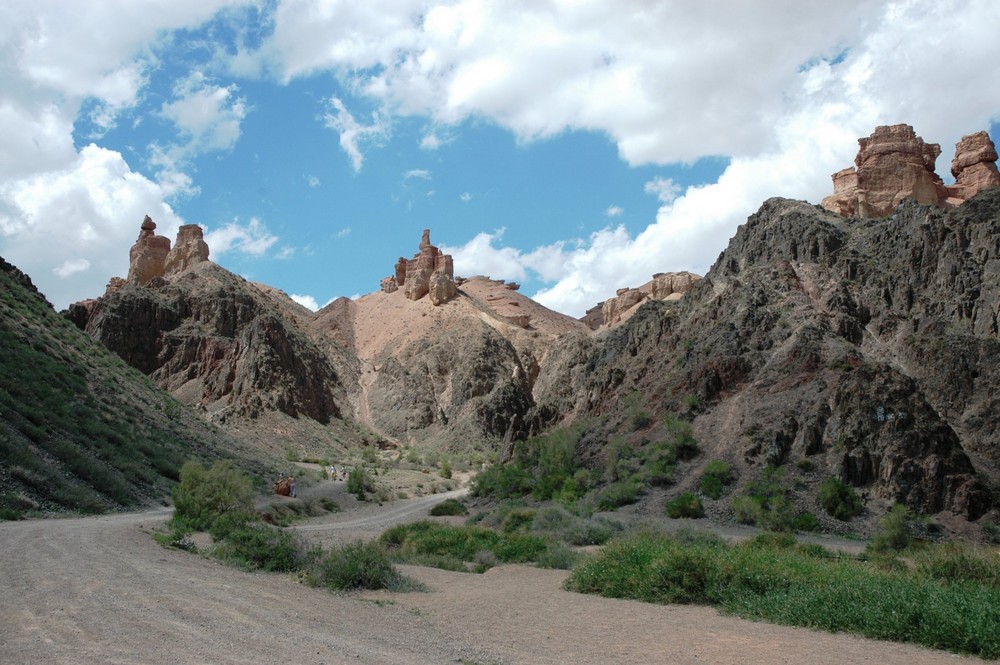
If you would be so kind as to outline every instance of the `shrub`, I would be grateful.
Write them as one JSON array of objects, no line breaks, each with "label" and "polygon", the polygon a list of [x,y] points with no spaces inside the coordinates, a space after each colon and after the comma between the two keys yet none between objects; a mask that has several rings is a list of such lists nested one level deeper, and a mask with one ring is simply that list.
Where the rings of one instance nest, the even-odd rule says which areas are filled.
[{"label": "shrub", "polygon": [[391,563],[388,554],[378,542],[365,543],[361,541],[336,547],[320,556],[309,568],[306,579],[312,585],[338,590],[366,589],[370,590],[383,589],[394,591],[412,590],[420,588],[419,583],[402,575]]},{"label": "shrub", "polygon": [[698,518],[704,516],[704,512],[701,500],[695,495],[689,492],[685,492],[667,503],[665,510],[667,515],[672,518]]},{"label": "shrub", "polygon": [[859,514],[862,509],[861,500],[853,488],[835,477],[831,477],[822,484],[819,491],[820,502],[827,514],[841,521],[846,521]]},{"label": "shrub", "polygon": [[430,516],[447,516],[468,515],[468,508],[462,503],[455,499],[448,499],[432,507],[430,511]]},{"label": "shrub", "polygon": [[883,553],[895,550],[900,551],[911,545],[912,537],[908,523],[909,514],[905,506],[901,504],[895,504],[890,511],[880,519],[876,532],[869,546],[871,550],[877,553]]},{"label": "shrub", "polygon": [[724,490],[724,486],[730,484],[733,479],[731,466],[727,463],[721,460],[711,460],[706,465],[701,479],[699,488],[702,493],[713,499],[719,499],[722,495]]},{"label": "shrub", "polygon": [[[352,469],[349,473],[347,481],[347,491],[355,496],[359,500],[365,500],[368,493],[374,492],[376,488],[374,479],[367,469],[359,466]],[[371,449],[364,449],[367,451]]]},{"label": "shrub", "polygon": [[242,475],[231,461],[220,460],[207,470],[195,461],[186,462],[180,472],[180,483],[174,488],[172,493],[175,510],[173,520],[182,522],[196,530],[207,530],[217,518],[227,513],[253,513],[253,491],[249,480]]},{"label": "shrub", "polygon": [[597,490],[594,500],[597,510],[607,511],[616,509],[619,507],[635,503],[638,499],[641,492],[641,488],[639,484],[633,481],[623,481],[611,483]]},{"label": "shrub", "polygon": [[452,466],[450,460],[446,459],[442,462],[441,469],[441,477],[445,479],[452,479]]},{"label": "shrub", "polygon": [[484,470],[477,475],[473,483],[472,492],[473,496],[491,497],[500,500],[524,496],[532,491],[532,477],[521,465],[515,462],[510,463],[494,465]]},{"label": "shrub", "polygon": [[258,570],[284,572],[297,570],[310,554],[306,548],[293,533],[261,523],[248,522],[230,527],[223,540],[215,545],[214,555],[222,560],[247,570]]}]

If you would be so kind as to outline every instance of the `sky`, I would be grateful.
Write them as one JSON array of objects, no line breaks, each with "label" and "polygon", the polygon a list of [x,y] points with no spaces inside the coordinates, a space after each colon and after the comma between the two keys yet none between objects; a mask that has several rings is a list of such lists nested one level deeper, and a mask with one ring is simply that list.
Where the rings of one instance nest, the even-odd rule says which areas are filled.
[{"label": "sky", "polygon": [[1000,140],[1000,4],[994,0],[816,1],[664,0],[4,0],[0,13],[0,255],[26,272],[57,309],[102,294],[110,277],[128,273],[128,253],[147,214],[172,241],[180,224],[201,224],[214,261],[239,275],[276,287],[313,310],[340,296],[355,297],[375,291],[399,258],[415,255],[423,228],[431,229],[431,242],[454,256],[456,276],[487,275],[521,283],[521,292],[560,312],[578,316],[622,287],[641,285],[659,271],[707,271],[741,223],[772,195],[818,202],[832,191],[831,174],[853,163],[858,139],[884,124],[908,123],[927,141],[942,144],[937,170],[947,183],[955,142],[983,128]]}]

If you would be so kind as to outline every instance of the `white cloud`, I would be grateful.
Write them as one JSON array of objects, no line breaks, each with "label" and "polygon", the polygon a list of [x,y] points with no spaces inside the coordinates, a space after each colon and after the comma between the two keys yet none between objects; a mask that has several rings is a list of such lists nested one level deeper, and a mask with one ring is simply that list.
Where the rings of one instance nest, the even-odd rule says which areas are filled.
[{"label": "white cloud", "polygon": [[110,276],[125,276],[128,268],[128,248],[134,243],[144,216],[149,214],[158,224],[157,233],[173,238],[181,221],[164,201],[165,193],[160,185],[131,170],[119,153],[90,144],[82,149],[76,159],[62,169],[46,171],[0,182],[0,236],[4,257],[32,276],[36,284],[57,308],[63,308],[72,302],[101,295]]},{"label": "white cloud", "polygon": [[526,277],[524,255],[515,248],[494,246],[494,242],[502,240],[504,230],[500,229],[491,234],[483,232],[478,234],[466,244],[459,247],[441,246],[441,252],[453,255],[455,274],[470,277],[478,275],[485,275],[497,279],[523,281]]},{"label": "white cloud", "polygon": [[289,296],[291,300],[314,312],[319,309],[318,303],[313,296],[307,295],[290,294]]},{"label": "white cloud", "polygon": [[412,169],[404,172],[404,180],[415,178],[427,180],[432,180],[432,175],[430,171],[425,169]]},{"label": "white cloud", "polygon": [[607,208],[605,212],[606,216],[611,217],[619,217],[624,214],[624,209],[621,207],[616,205],[612,205]]},{"label": "white cloud", "polygon": [[472,197],[471,193],[467,192],[463,192],[459,197],[461,201],[466,202],[467,202],[471,201]]},{"label": "white cloud", "polygon": [[352,231],[351,227],[346,227],[339,230],[334,236],[335,238],[340,239],[344,238],[350,235]]},{"label": "white cloud", "polygon": [[194,156],[208,152],[232,150],[241,136],[241,124],[248,111],[246,100],[235,95],[238,90],[236,85],[222,86],[214,84],[201,71],[195,71],[175,84],[173,92],[175,99],[162,105],[160,115],[174,123],[178,131],[178,141],[166,146],[156,144],[150,145],[151,163],[162,168],[158,177],[161,181],[176,180],[182,167]]},{"label": "white cloud", "polygon": [[60,279],[65,279],[75,274],[85,271],[90,267],[90,262],[86,259],[79,258],[75,259],[68,259],[52,270]]},{"label": "white cloud", "polygon": [[671,203],[678,195],[681,191],[681,187],[671,179],[658,176],[652,180],[645,183],[644,190],[647,193],[656,195],[661,203]]},{"label": "white cloud", "polygon": [[205,239],[214,257],[232,251],[258,256],[262,255],[278,241],[278,237],[270,233],[262,222],[254,216],[244,225],[237,219],[217,229],[210,229],[205,232]]},{"label": "white cloud", "polygon": [[[436,147],[439,128],[455,127],[471,118],[497,123],[525,141],[573,130],[599,130],[615,140],[621,157],[631,164],[678,164],[710,156],[725,156],[730,162],[716,182],[683,190],[668,178],[654,178],[644,188],[662,203],[655,221],[633,238],[624,228],[604,229],[577,245],[562,243],[527,251],[505,247],[497,235],[481,234],[454,252],[462,273],[490,272],[520,281],[519,271],[540,270],[551,283],[537,297],[553,308],[579,314],[620,286],[640,284],[656,271],[690,269],[704,273],[739,224],[768,197],[778,195],[817,201],[831,190],[829,174],[851,164],[859,137],[868,135],[876,125],[908,122],[928,141],[941,143],[945,156],[938,170],[946,174],[949,151],[962,134],[978,130],[1000,117],[1000,87],[986,83],[982,63],[997,61],[1000,51],[993,27],[1000,22],[1000,5],[991,0],[866,2],[854,0],[831,4],[776,0],[765,5],[712,0],[683,7],[632,0],[613,3],[508,3],[497,0],[463,0],[406,5],[394,12],[392,3],[367,2],[364,9],[339,5],[321,11],[303,0],[281,4],[272,45],[283,54],[283,74],[288,78],[328,68],[347,76],[368,101],[397,114],[426,117],[435,130],[425,135],[426,148]],[[290,42],[304,29],[329,36],[327,40]]]},{"label": "white cloud", "polygon": [[314,188],[318,187],[321,183],[319,178],[315,176],[310,176],[307,181],[310,188]]},{"label": "white cloud", "polygon": [[368,125],[362,124],[356,120],[339,98],[331,97],[329,101],[330,110],[324,116],[325,126],[336,131],[339,135],[340,146],[351,160],[354,171],[360,171],[364,159],[361,150],[362,144],[372,143],[378,145],[387,140],[391,133],[391,127],[388,116],[380,110],[374,111],[371,115],[372,122]]}]

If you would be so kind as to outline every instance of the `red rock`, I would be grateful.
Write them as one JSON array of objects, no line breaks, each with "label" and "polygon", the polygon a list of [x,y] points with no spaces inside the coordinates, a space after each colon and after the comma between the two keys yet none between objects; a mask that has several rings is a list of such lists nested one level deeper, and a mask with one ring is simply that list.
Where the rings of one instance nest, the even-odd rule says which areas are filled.
[{"label": "red rock", "polygon": [[394,281],[396,288],[402,287],[407,299],[415,301],[430,293],[433,285],[435,292],[431,298],[432,304],[439,305],[454,297],[457,293],[454,277],[453,259],[450,255],[442,254],[439,249],[430,243],[429,229],[424,229],[420,243],[419,252],[411,259],[399,258],[395,266],[395,274],[382,280],[381,284],[383,291],[392,287],[389,280]]},{"label": "red rock", "polygon": [[845,169],[833,175],[834,194],[824,199],[821,205],[841,215],[874,218],[886,216],[896,208],[903,199],[912,198],[921,204],[944,205],[947,194],[941,179],[934,171],[936,159],[940,153],[940,145],[926,143],[916,135],[912,127],[905,124],[877,127],[870,137],[859,139],[859,152],[855,160],[856,169]]},{"label": "red rock", "polygon": [[130,250],[130,265],[127,282],[145,286],[152,278],[164,275],[164,268],[167,256],[170,250],[170,242],[167,238],[155,235],[156,225],[150,217],[146,216],[143,221],[139,235],[136,242]]},{"label": "red rock", "polygon": [[951,163],[951,172],[956,180],[955,184],[947,188],[950,197],[964,201],[984,190],[1000,186],[1000,175],[996,164],[998,156],[995,146],[987,132],[981,131],[964,137],[956,144],[955,155]]},{"label": "red rock", "polygon": [[164,274],[175,274],[191,266],[208,260],[209,254],[209,248],[203,238],[203,231],[200,226],[193,224],[180,226],[173,249],[167,255],[164,268]]}]

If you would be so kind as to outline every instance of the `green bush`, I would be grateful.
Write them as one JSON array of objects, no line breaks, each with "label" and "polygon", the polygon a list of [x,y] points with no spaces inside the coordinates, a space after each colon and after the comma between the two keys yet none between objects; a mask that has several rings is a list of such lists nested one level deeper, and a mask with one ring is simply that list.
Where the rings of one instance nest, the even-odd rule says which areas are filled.
[{"label": "green bush", "polygon": [[191,528],[197,530],[208,530],[215,520],[226,513],[240,513],[244,514],[253,512],[253,491],[249,480],[241,474],[232,462],[227,460],[220,460],[207,470],[194,460],[185,463],[180,472],[180,483],[174,487],[172,494],[175,508],[173,520],[185,523]]},{"label": "green bush", "polygon": [[[359,500],[365,500],[368,493],[376,492],[376,487],[374,479],[369,471],[362,466],[358,466],[351,469],[348,476],[346,487],[348,492],[352,494]],[[365,448],[366,452],[372,450]]]},{"label": "green bush", "polygon": [[731,465],[721,460],[711,460],[706,465],[700,483],[699,489],[705,495],[713,499],[719,499],[722,495],[724,491],[724,487],[732,482],[733,478]]},{"label": "green bush", "polygon": [[448,499],[432,507],[430,511],[430,516],[449,516],[468,515],[468,508],[461,502],[455,499]]},{"label": "green bush", "polygon": [[686,492],[666,503],[665,513],[672,518],[699,518],[704,516],[704,510],[701,500],[691,492]]},{"label": "green bush", "polygon": [[559,506],[540,510],[535,514],[531,527],[532,531],[549,535],[561,541],[577,546],[592,545],[601,545],[605,543],[622,530],[622,524],[603,518],[587,518],[574,515]]},{"label": "green bush", "polygon": [[912,541],[912,535],[908,523],[909,514],[905,506],[901,504],[895,504],[890,511],[880,519],[876,532],[869,546],[872,551],[878,553],[884,553],[892,551],[899,551],[907,548]]},{"label": "green bush", "polygon": [[370,590],[385,589],[393,591],[415,590],[421,588],[419,583],[402,575],[392,564],[386,551],[378,542],[366,543],[360,541],[333,548],[316,559],[308,569],[306,579],[309,584],[336,590],[366,589]]},{"label": "green bush", "polygon": [[760,528],[776,531],[790,531],[796,529],[796,513],[793,505],[787,498],[788,490],[783,470],[777,467],[767,467],[758,479],[748,482],[744,495],[733,499],[732,504],[738,521],[742,523],[754,524]]},{"label": "green bush", "polygon": [[622,506],[628,505],[637,502],[642,490],[641,486],[637,482],[631,481],[623,481],[611,483],[597,490],[594,499],[597,510],[606,511],[614,510]]},{"label": "green bush", "polygon": [[474,496],[489,497],[500,500],[525,496],[531,492],[533,483],[532,476],[519,464],[515,462],[494,465],[480,472],[474,479],[471,492]]},{"label": "green bush", "polygon": [[233,526],[226,531],[223,541],[216,543],[214,555],[223,561],[247,570],[258,570],[284,572],[298,570],[309,556],[309,552],[294,533],[257,522]]},{"label": "green bush", "polygon": [[842,482],[839,478],[831,477],[821,485],[819,493],[820,502],[827,514],[841,521],[846,521],[859,514],[862,509],[861,499],[852,487]]}]

